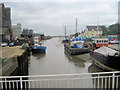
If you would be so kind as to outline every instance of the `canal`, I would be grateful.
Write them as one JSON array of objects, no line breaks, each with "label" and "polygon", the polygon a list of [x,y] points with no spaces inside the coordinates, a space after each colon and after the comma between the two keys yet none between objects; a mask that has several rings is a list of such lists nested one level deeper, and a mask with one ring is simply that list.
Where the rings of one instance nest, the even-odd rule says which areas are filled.
[{"label": "canal", "polygon": [[56,74],[65,74],[82,73],[97,72],[101,72],[102,70],[98,68],[98,67],[91,63],[93,62],[90,60],[89,59],[89,55],[86,56],[88,56],[85,60],[81,58],[78,58],[84,56],[84,53],[83,55],[78,57],[79,56],[73,56],[71,57],[68,53],[64,52],[64,45],[65,44],[61,43],[62,38],[53,38],[45,41],[43,41],[43,45],[47,46],[47,50],[46,54],[32,54],[30,58],[29,65],[29,75],[46,75],[53,74],[51,75]]}]

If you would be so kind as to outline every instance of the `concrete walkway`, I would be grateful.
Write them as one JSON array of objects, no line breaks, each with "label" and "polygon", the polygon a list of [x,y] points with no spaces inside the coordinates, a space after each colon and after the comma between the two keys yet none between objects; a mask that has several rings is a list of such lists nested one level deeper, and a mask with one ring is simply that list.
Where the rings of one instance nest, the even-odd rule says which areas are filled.
[{"label": "concrete walkway", "polygon": [[6,46],[8,47],[2,47],[2,52],[0,52],[0,56],[1,55],[3,56],[1,57],[0,58],[10,58],[16,55],[20,55],[26,50],[22,49],[21,50],[21,46],[16,46],[12,47]]}]

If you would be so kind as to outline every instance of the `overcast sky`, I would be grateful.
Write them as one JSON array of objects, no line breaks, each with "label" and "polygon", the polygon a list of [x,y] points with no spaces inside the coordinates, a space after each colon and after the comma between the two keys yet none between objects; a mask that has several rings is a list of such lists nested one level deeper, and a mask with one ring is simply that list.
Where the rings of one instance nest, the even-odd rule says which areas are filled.
[{"label": "overcast sky", "polygon": [[[22,24],[22,28],[32,28],[36,33],[40,33],[42,32],[46,34],[44,35],[64,35],[64,29],[63,25],[66,25],[67,27],[67,34],[74,33],[75,33],[75,28],[76,18],[78,18],[78,31],[80,32],[84,30],[87,24],[88,25],[97,25],[99,20],[99,23],[101,25],[108,25],[116,23],[118,20],[118,1],[120,0],[102,0],[99,2],[98,2],[99,0],[59,0],[19,0],[15,2],[12,1],[14,0],[4,0],[4,2],[5,6],[10,7],[12,11],[12,15],[11,13],[12,19],[12,24],[20,23]],[[99,19],[98,18],[99,16]]]}]

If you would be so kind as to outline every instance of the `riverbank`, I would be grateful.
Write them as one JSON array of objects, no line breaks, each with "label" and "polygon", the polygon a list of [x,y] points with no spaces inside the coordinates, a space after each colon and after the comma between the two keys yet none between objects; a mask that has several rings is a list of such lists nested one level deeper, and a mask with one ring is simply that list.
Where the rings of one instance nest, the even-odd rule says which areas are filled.
[{"label": "riverbank", "polygon": [[[0,71],[0,75],[6,76],[11,75],[22,75],[24,70],[26,70],[24,68],[26,63],[26,67],[27,66],[28,58],[30,55],[30,51],[29,47],[28,47],[24,45],[21,46],[20,46],[8,47],[10,46],[5,47],[1,47],[2,52],[0,52],[1,57],[0,58],[1,58],[0,62],[1,66]],[[29,68],[25,68],[27,69]]]}]

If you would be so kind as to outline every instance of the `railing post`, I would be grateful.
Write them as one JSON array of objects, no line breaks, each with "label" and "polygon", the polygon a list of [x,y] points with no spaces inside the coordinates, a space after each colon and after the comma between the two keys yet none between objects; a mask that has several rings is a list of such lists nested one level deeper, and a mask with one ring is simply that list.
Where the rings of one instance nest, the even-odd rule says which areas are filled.
[{"label": "railing post", "polygon": [[112,80],[112,88],[114,88],[115,82],[115,73],[113,73]]},{"label": "railing post", "polygon": [[22,85],[22,77],[20,77],[20,84],[21,88],[20,86],[21,90],[22,90],[23,86]]},{"label": "railing post", "polygon": [[66,81],[68,81],[67,85],[68,83],[68,89],[69,87],[69,79]]},{"label": "railing post", "polygon": [[98,88],[100,88],[99,85],[99,73],[98,76]]},{"label": "railing post", "polygon": [[7,79],[5,77],[5,89],[7,89]]}]

